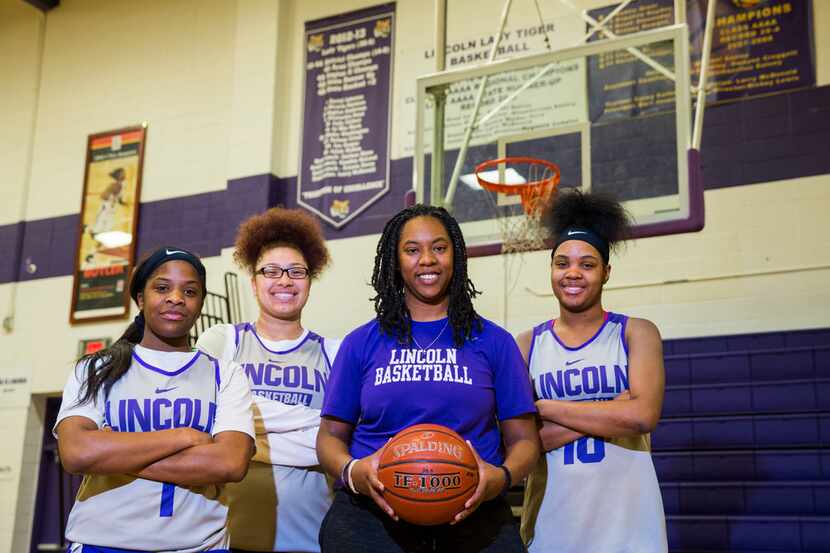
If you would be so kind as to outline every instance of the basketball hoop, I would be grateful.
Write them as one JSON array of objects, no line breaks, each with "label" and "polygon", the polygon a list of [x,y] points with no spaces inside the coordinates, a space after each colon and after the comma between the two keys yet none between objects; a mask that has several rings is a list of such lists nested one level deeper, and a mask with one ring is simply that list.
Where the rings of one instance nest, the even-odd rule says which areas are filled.
[{"label": "basketball hoop", "polygon": [[529,157],[507,157],[486,161],[475,167],[475,174],[479,184],[486,190],[503,195],[520,197],[524,215],[505,209],[496,201],[493,205],[502,235],[502,253],[520,252],[543,249],[548,236],[541,223],[541,218],[545,208],[549,203],[560,182],[560,171],[557,165],[547,161]]}]

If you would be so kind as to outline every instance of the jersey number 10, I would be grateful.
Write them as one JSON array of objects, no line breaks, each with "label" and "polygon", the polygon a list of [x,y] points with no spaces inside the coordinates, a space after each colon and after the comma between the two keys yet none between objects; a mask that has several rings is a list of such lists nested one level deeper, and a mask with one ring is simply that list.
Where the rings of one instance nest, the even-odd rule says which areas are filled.
[{"label": "jersey number 10", "polygon": [[[564,446],[564,464],[569,465],[574,464],[576,456],[580,463],[597,463],[602,461],[605,456],[605,443],[603,439],[591,437],[583,437],[573,442],[569,443]],[[589,451],[588,444],[589,440],[594,443],[593,451]]]}]

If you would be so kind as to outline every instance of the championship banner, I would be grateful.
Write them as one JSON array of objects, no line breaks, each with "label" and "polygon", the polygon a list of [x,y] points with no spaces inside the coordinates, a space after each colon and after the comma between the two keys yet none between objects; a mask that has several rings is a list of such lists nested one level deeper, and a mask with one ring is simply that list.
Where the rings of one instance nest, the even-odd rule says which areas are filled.
[{"label": "championship banner", "polygon": [[[815,74],[812,53],[810,3],[802,0],[717,0],[708,81],[707,104],[727,101],[815,85]],[[592,120],[660,113],[674,110],[674,84],[634,57],[626,55],[610,59],[595,55],[589,64],[589,82]],[[620,12],[606,27],[619,36],[674,24],[673,0],[639,0]],[[689,0],[687,9],[690,37],[692,84],[698,84],[707,0]],[[652,58],[670,67],[672,51],[653,47]],[[600,21],[613,10],[615,5],[588,11],[591,17]]]},{"label": "championship banner", "polygon": [[127,318],[130,300],[127,283],[134,261],[144,147],[146,135],[146,125],[91,135],[88,139],[85,175],[80,218],[81,227],[77,246],[70,319],[71,323]]},{"label": "championship banner", "polygon": [[304,65],[306,70],[297,193],[298,204],[313,212],[335,228],[341,228],[389,191],[390,158],[391,86],[394,46],[395,4],[386,4],[346,14],[306,23],[304,42]]}]

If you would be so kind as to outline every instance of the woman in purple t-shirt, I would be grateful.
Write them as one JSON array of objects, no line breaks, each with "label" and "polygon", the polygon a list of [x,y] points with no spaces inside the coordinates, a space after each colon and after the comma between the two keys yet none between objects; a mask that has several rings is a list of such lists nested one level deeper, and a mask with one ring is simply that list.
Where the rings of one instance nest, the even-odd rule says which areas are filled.
[{"label": "woman in purple t-shirt", "polygon": [[[435,551],[512,553],[524,551],[510,508],[502,496],[512,483],[523,480],[540,454],[531,388],[520,352],[510,333],[476,314],[471,300],[478,293],[467,274],[466,246],[458,223],[442,208],[418,205],[403,210],[387,222],[377,248],[372,283],[377,293],[374,299],[377,317],[345,337],[330,375],[317,442],[318,457],[325,470],[343,483],[320,529],[321,552],[375,553]],[[419,527],[400,521],[383,496],[383,487],[377,476],[378,456],[384,444],[400,430],[418,423],[436,423],[451,427],[470,442],[479,455],[480,484],[452,524],[435,527]]]}]

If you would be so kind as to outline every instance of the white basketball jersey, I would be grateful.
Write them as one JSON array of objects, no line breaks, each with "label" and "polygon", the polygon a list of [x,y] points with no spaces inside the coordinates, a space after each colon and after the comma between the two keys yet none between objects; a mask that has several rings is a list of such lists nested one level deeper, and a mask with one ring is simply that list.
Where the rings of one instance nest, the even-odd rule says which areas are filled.
[{"label": "white basketball jersey", "polygon": [[[282,551],[319,552],[318,534],[321,522],[331,503],[332,491],[324,471],[318,466],[299,467],[253,462],[244,481],[228,487],[230,505],[231,547],[259,551]],[[331,366],[324,345],[324,338],[310,331],[299,343],[284,351],[270,350],[257,334],[252,323],[236,325],[236,352],[233,358],[246,372],[255,402],[255,424],[257,435],[257,460],[269,458],[269,433],[277,431],[281,425],[279,404],[302,405],[315,410],[321,409]]]},{"label": "white basketball jersey", "polygon": [[[608,440],[585,437],[545,454],[527,484],[522,527],[526,538],[532,529],[529,553],[647,553],[667,551],[665,520],[660,491],[650,453],[650,435]],[[605,322],[592,338],[580,347],[571,348],[563,344],[554,333],[552,320],[534,328],[529,357],[529,369],[537,398],[576,401],[610,400],[628,389],[628,355],[624,335],[628,317],[608,312]]]},{"label": "white basketball jersey", "polygon": [[[86,475],[68,519],[66,537],[73,542],[98,546],[151,551],[207,551],[225,546],[227,508],[219,499],[221,487],[209,486],[187,488],[126,475]],[[218,361],[200,352],[166,354],[169,358],[181,361],[178,365],[156,366],[141,357],[142,347],[136,346],[132,364],[125,374],[113,385],[103,404],[103,422],[115,432],[148,432],[188,426],[212,435],[216,421],[218,392],[220,385],[221,374]],[[72,407],[62,405],[62,412]]]}]

